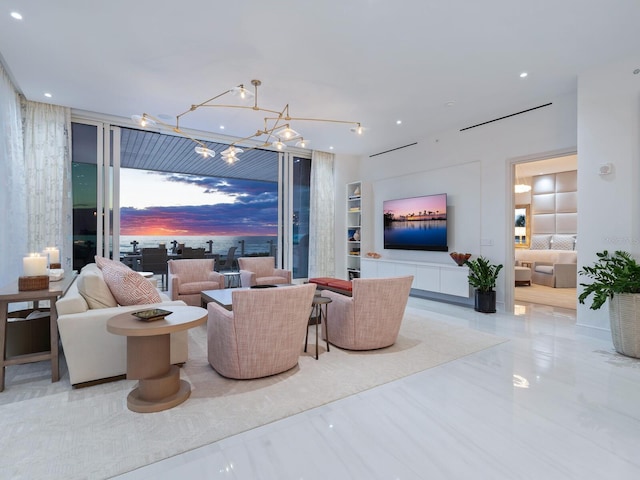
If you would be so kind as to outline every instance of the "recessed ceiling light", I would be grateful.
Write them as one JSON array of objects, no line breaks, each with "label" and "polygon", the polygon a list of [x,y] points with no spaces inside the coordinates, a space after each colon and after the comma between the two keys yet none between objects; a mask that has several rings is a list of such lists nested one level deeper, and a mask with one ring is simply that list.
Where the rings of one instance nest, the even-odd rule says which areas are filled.
[{"label": "recessed ceiling light", "polygon": [[455,103],[455,101],[449,101],[445,103],[445,106],[450,107],[454,105]]},{"label": "recessed ceiling light", "polygon": [[43,94],[45,95],[44,96],[48,98],[52,98],[52,94],[47,92]]},{"label": "recessed ceiling light", "polygon": [[23,18],[21,14],[17,12],[11,12],[11,17],[17,20],[22,20]]},{"label": "recessed ceiling light", "polygon": [[398,125],[402,124],[402,120],[397,120],[396,123]]},{"label": "recessed ceiling light", "polygon": [[224,125],[220,125],[220,127],[219,127],[222,131],[223,129],[224,131],[225,127]]},{"label": "recessed ceiling light", "polygon": [[527,72],[523,72],[520,74],[520,78],[524,78],[528,76],[528,73]]},{"label": "recessed ceiling light", "polygon": [[332,150],[335,148],[332,146],[330,146],[329,149]]}]

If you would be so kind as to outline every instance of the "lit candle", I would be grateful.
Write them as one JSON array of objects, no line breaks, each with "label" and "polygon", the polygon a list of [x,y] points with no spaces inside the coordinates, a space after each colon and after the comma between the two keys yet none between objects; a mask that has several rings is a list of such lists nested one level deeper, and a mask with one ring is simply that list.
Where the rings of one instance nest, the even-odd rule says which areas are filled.
[{"label": "lit candle", "polygon": [[50,265],[52,263],[60,263],[60,256],[59,249],[55,247],[47,247],[45,250],[45,255],[48,255]]},{"label": "lit candle", "polygon": [[32,253],[27,257],[23,257],[23,268],[25,276],[36,276],[47,275],[47,258],[37,253]]}]

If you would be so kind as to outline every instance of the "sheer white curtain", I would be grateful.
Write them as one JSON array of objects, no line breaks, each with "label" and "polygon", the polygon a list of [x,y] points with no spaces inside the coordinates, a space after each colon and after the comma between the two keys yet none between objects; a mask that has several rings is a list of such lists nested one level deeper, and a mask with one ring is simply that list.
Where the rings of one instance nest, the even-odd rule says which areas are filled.
[{"label": "sheer white curtain", "polygon": [[0,287],[16,280],[22,273],[22,255],[27,252],[26,191],[23,146],[22,119],[19,96],[5,70],[0,63],[0,217],[0,283]]},{"label": "sheer white curtain", "polygon": [[63,268],[68,271],[72,269],[72,208],[71,185],[71,133],[70,110],[64,107],[34,102],[26,102],[24,142],[25,148],[25,162],[27,193],[28,235],[27,244],[30,251],[39,252],[48,247],[58,247],[60,251],[60,258]]},{"label": "sheer white curtain", "polygon": [[313,151],[312,158],[310,185],[310,224],[309,247],[309,278],[326,276],[331,277],[335,276],[335,193],[334,170],[334,154],[323,152]]}]

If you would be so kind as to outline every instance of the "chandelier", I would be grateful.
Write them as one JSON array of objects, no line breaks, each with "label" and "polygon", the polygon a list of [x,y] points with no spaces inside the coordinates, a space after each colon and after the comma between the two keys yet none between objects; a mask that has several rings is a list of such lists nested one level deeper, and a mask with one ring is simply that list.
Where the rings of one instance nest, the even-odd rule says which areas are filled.
[{"label": "chandelier", "polygon": [[[132,120],[141,126],[146,127],[161,124],[186,137],[196,143],[195,152],[205,158],[215,156],[216,152],[210,149],[205,143],[192,137],[180,129],[180,120],[186,115],[203,107],[244,109],[263,112],[267,114],[264,118],[264,125],[253,134],[233,141],[226,150],[220,152],[220,156],[228,163],[233,163],[238,159],[237,155],[256,148],[272,147],[279,151],[286,149],[288,145],[293,144],[298,147],[307,148],[310,142],[303,135],[292,128],[292,122],[314,122],[337,123],[351,125],[350,131],[359,135],[365,131],[360,122],[330,119],[299,117],[290,116],[288,103],[280,110],[269,109],[258,105],[258,88],[261,84],[260,80],[254,80],[250,81],[254,88],[253,92],[245,87],[243,83],[198,104],[194,104],[186,111],[176,116],[176,121],[173,127],[146,113],[131,116]],[[254,105],[228,104],[214,103],[215,101],[229,94],[242,100],[254,98]],[[249,147],[246,146],[247,142],[259,138],[263,143]]]}]

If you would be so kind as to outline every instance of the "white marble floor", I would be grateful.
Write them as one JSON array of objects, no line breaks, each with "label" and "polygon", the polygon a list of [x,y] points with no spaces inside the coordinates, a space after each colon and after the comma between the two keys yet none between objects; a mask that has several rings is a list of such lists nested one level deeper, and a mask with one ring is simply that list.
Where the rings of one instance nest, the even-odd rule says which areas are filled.
[{"label": "white marble floor", "polygon": [[575,334],[575,311],[532,305],[516,307],[520,315],[475,313],[472,309],[410,298],[408,309],[428,312],[430,317],[509,338],[508,342],[449,363],[145,467],[117,477],[121,480],[206,479],[298,480],[383,479],[398,480],[421,479],[636,479],[640,478],[640,361],[616,354],[610,342]]}]

